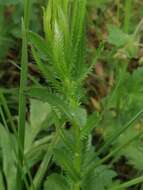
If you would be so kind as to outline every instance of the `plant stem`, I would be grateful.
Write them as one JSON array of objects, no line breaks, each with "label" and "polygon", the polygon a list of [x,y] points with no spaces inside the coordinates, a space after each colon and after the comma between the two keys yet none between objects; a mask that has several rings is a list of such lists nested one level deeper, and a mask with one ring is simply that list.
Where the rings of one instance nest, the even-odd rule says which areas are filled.
[{"label": "plant stem", "polygon": [[[0,91],[0,98],[2,106],[1,104],[0,107],[0,114],[2,118],[4,125],[8,131],[9,131],[9,130],[5,117],[3,113],[1,105],[2,107],[3,105],[3,108],[7,116],[8,120],[8,121],[11,125],[11,129],[13,132],[16,138],[17,141],[18,139],[18,135],[17,133],[15,124],[12,117],[11,113],[7,104],[7,102],[4,95],[3,94],[1,90]],[[27,187],[28,182],[27,184],[27,182],[28,179],[29,177],[29,181],[31,182],[32,185],[32,178],[31,174],[28,170],[28,165],[26,160],[24,159],[25,166],[28,172],[27,173],[27,174],[28,178],[26,177],[24,175],[24,182]],[[20,151],[22,151],[20,145],[19,147]],[[15,152],[16,156],[18,156],[17,153],[18,152]],[[19,167],[20,169],[20,166]]]},{"label": "plant stem", "polygon": [[131,0],[126,0],[125,2],[125,6],[124,13],[125,11],[124,25],[124,30],[127,34],[129,32],[130,24],[131,15],[132,9],[132,5],[133,1]]},{"label": "plant stem", "polygon": [[74,188],[74,190],[80,190],[80,184],[76,184]]},{"label": "plant stem", "polygon": [[25,126],[26,108],[26,98],[24,94],[27,84],[28,70],[28,47],[27,49],[28,43],[28,33],[29,23],[30,5],[30,0],[25,0],[24,3],[24,22],[22,22],[22,49],[21,66],[20,81],[19,100],[19,118],[18,137],[18,142],[19,146],[18,153],[18,158],[17,177],[17,189],[20,190],[22,189],[22,182],[23,184],[22,176],[22,172],[24,157],[24,148],[25,130]]},{"label": "plant stem", "polygon": [[[34,190],[38,190],[41,184],[41,183],[46,171],[52,157],[53,153],[53,149],[56,145],[59,140],[59,132],[57,131],[54,136],[50,145],[48,151],[45,155],[42,161],[36,174],[33,181]],[[33,190],[33,189],[32,185],[31,188],[28,190]]]},{"label": "plant stem", "polygon": [[[81,166],[81,148],[82,144],[81,146],[80,133],[80,126],[79,128],[76,124],[72,126],[74,126],[76,141],[75,156],[74,164],[76,169],[79,174],[80,174]],[[80,184],[78,181],[74,186],[74,190],[80,190]]]},{"label": "plant stem", "polygon": [[9,121],[11,125],[11,127],[15,134],[17,133],[16,130],[15,124],[14,123],[9,109],[4,96],[2,92],[0,90],[0,97],[1,103],[4,109]]},{"label": "plant stem", "polygon": [[143,182],[143,176],[139,176],[141,177],[138,177],[134,179],[124,183],[115,187],[113,187],[110,189],[108,190],[118,190],[122,189],[127,188],[140,183]]}]

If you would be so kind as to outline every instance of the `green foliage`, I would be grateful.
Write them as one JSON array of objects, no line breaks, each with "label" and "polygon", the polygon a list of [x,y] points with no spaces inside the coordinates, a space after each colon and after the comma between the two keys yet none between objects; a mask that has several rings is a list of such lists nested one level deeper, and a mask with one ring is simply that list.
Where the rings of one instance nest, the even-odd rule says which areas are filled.
[{"label": "green foliage", "polygon": [[[25,5],[25,10],[24,21],[22,24],[22,56],[21,75],[19,95],[19,117],[12,117],[6,101],[2,93],[0,91],[0,114],[1,118],[0,131],[0,189],[5,190],[25,189],[30,190],[38,190],[42,188],[45,190],[105,190],[124,189],[143,181],[143,176],[139,177],[121,184],[118,174],[115,170],[113,163],[123,156],[127,158],[128,163],[142,173],[143,156],[142,141],[142,125],[136,122],[141,116],[143,112],[142,106],[143,100],[142,96],[143,68],[137,69],[131,73],[127,72],[128,61],[137,57],[141,39],[138,35],[141,30],[142,21],[137,27],[133,34],[129,34],[130,19],[130,15],[125,15],[125,32],[113,25],[108,26],[109,35],[104,50],[101,44],[95,52],[93,58],[88,59],[88,48],[86,44],[86,7],[94,4],[99,9],[104,9],[106,5],[112,1],[101,0],[96,2],[83,0],[49,0],[47,7],[43,9],[43,25],[44,37],[32,31],[35,27],[29,32],[29,19],[30,1],[24,1]],[[92,71],[96,62],[100,55],[104,56],[106,49],[106,45],[112,49],[107,58],[107,63],[112,61],[114,65],[114,74],[113,78],[115,85],[101,102],[103,108],[98,112],[88,113],[84,106],[86,94],[84,87],[85,80]],[[34,85],[28,86],[28,47],[31,47],[31,53],[38,69],[45,80],[45,84],[40,84],[36,81]],[[115,60],[121,52],[124,59]],[[93,140],[98,140],[100,137],[102,142],[93,144]],[[92,132],[96,134],[98,138],[92,136]],[[29,106],[27,111],[26,108],[27,102]],[[17,120],[18,122],[18,135],[17,132]],[[17,1],[9,1],[12,4]],[[22,5],[19,1],[18,7]]]},{"label": "green foliage", "polygon": [[[110,108],[114,110],[115,110],[115,112],[119,110],[116,109],[122,110],[121,111],[118,116],[120,117],[120,120],[124,122],[125,121],[131,117],[141,109],[142,109],[141,102],[143,101],[142,94],[142,86],[141,86],[143,79],[142,80],[143,69],[141,68],[137,68],[132,74],[126,72],[124,76],[124,80],[121,81],[116,92],[110,101],[109,106],[109,110]],[[114,111],[113,112],[111,111],[108,116],[110,117],[110,115],[114,115]],[[124,85],[124,83],[126,80],[126,85]],[[110,96],[110,94],[109,96],[106,100],[111,97]],[[116,112],[115,114],[115,119],[116,117]],[[105,102],[106,104],[106,101]]]},{"label": "green foliage", "polygon": [[125,33],[120,29],[112,25],[110,25],[109,28],[109,33],[108,42],[111,44],[115,45],[117,48],[121,48],[120,52],[121,51],[124,57],[125,55],[128,58],[133,58],[137,57],[137,56],[139,49],[138,44],[138,40],[134,35],[130,35],[126,33]]},{"label": "green foliage", "polygon": [[0,5],[14,5],[20,2],[20,0],[4,0],[6,1],[0,0]]},{"label": "green foliage", "polygon": [[116,26],[110,25],[109,28],[109,35],[108,39],[109,43],[110,43],[118,47],[121,47],[128,43],[130,40],[130,36],[122,31],[123,30],[118,29]]},{"label": "green foliage", "polygon": [[8,190],[14,190],[16,186],[16,168],[15,166],[16,162],[15,151],[14,153],[16,146],[15,148],[15,143],[14,136],[9,133],[1,124],[0,127],[0,145],[2,152],[2,168],[5,178],[6,176],[6,181]]},{"label": "green foliage", "polygon": [[[131,74],[127,73],[126,72],[124,80],[121,83],[109,104],[108,113],[106,111],[106,115],[103,121],[102,125],[105,125],[106,127],[103,134],[105,139],[107,140],[109,136],[113,136],[116,132],[117,130],[121,129],[125,122],[140,110],[142,109],[143,96],[142,95],[142,77],[143,69],[141,68],[140,68],[136,70]],[[141,147],[142,141],[142,136],[141,137],[136,139],[122,150],[118,153],[118,158],[123,155],[127,158],[129,163],[133,165],[133,167],[134,167],[140,170],[141,169],[142,161],[142,156],[143,156]],[[125,143],[130,139],[134,137],[138,134],[142,135],[142,126],[141,124],[136,124],[136,125],[129,128],[126,132],[122,133],[120,137],[112,144],[116,147],[121,145]],[[124,85],[124,84],[126,80],[126,85]],[[108,96],[107,99],[109,98]]]},{"label": "green foliage", "polygon": [[[82,83],[85,78],[90,71],[90,66],[85,64],[85,27],[83,22],[85,15],[85,1],[76,1],[72,3],[68,3],[68,1],[64,1],[64,8],[60,3],[53,5],[54,1],[49,1],[49,4],[47,8],[44,12],[44,27],[46,42],[42,38],[35,34],[31,33],[31,39],[33,46],[33,55],[41,71],[46,77],[52,85],[57,92],[61,93],[63,97],[67,100],[71,107],[75,106],[77,107],[83,95]],[[69,22],[69,18],[71,13],[69,12],[69,8],[75,7],[71,14],[73,14],[71,22]],[[46,59],[48,63],[44,66],[42,58]],[[80,6],[80,14],[76,11]],[[53,11],[52,5],[55,9]],[[40,55],[43,53],[44,57]],[[52,13],[54,16],[52,17]]]},{"label": "green foliage", "polygon": [[[47,123],[47,115],[48,117],[51,111],[49,104],[36,100],[31,100],[30,118],[26,126],[25,142],[24,155],[24,160],[25,164],[22,170],[23,176],[27,175],[29,171],[30,167],[31,168],[42,159],[45,154],[50,143],[52,138],[53,137],[46,132],[47,129],[47,124],[45,129],[45,120]],[[17,141],[17,137],[0,124],[0,144],[1,154],[0,152],[1,160],[1,165],[0,170],[3,175],[6,179],[6,184],[9,190],[10,189],[14,189],[17,187],[16,180],[16,176],[17,154],[18,147]],[[45,135],[41,137],[42,136],[38,134],[42,131],[45,131]],[[2,175],[0,179],[1,180],[1,184],[0,185],[5,184],[3,180],[3,179]],[[4,187],[0,187],[5,189],[5,185],[2,186]],[[40,116],[40,119],[36,116]],[[38,107],[38,109],[34,109]]]},{"label": "green foliage", "polygon": [[[23,12],[23,1],[19,0],[7,0],[3,1],[4,0],[0,1],[0,50],[1,48],[0,55],[0,62],[3,62],[3,60],[8,53],[10,49],[17,45],[15,38],[16,39],[20,39],[21,37],[21,28],[20,23],[21,25],[21,19]],[[38,31],[40,30],[41,24],[39,9],[39,5],[41,6],[43,5],[39,4],[43,2],[37,2],[32,0],[32,6],[34,10],[34,11],[31,12],[31,26],[32,30],[37,32]],[[39,22],[37,22],[37,19],[39,19]]]},{"label": "green foliage", "polygon": [[100,165],[102,166],[97,167],[93,172],[88,175],[82,186],[83,186],[83,190],[89,189],[90,190],[105,190],[110,188],[113,184],[113,178],[117,176],[116,172],[104,165]]},{"label": "green foliage", "polygon": [[88,3],[88,5],[92,7],[95,6],[97,8],[99,8],[104,9],[107,4],[111,3],[112,0],[100,0],[96,1],[92,0],[89,0]]},{"label": "green foliage", "polygon": [[67,181],[66,177],[63,176],[58,174],[52,174],[52,175],[48,177],[44,185],[44,189],[47,190],[53,190],[51,189],[58,190],[66,190],[70,189],[70,188]]},{"label": "green foliage", "polygon": [[[51,112],[51,108],[49,104],[48,103],[44,103],[40,101],[32,99],[31,98],[30,105],[30,115],[29,122],[27,123],[25,139],[25,148],[26,148],[28,152],[30,147],[32,150],[32,146],[34,141],[38,135],[41,130],[44,130],[44,124],[45,120],[47,123],[47,118],[50,114]],[[49,125],[45,126],[48,127],[48,126]]]},{"label": "green foliage", "polygon": [[[31,32],[29,33],[32,49],[32,53],[38,68],[41,72],[47,81],[48,87],[39,88],[35,87],[29,88],[25,93],[29,96],[48,103],[52,108],[57,110],[59,122],[55,124],[55,128],[59,136],[58,143],[55,147],[52,145],[53,162],[60,167],[61,173],[57,174],[50,174],[45,183],[45,188],[66,189],[65,184],[71,189],[75,190],[91,188],[91,190],[96,188],[103,190],[114,186],[113,178],[118,174],[114,171],[106,166],[108,165],[103,165],[104,161],[118,152],[121,148],[130,143],[134,136],[120,144],[117,146],[117,150],[114,150],[102,159],[99,157],[101,152],[104,151],[110,150],[110,145],[117,144],[123,132],[127,133],[127,130],[141,114],[142,111],[135,115],[140,110],[135,110],[131,117],[126,118],[127,124],[112,133],[109,139],[105,139],[105,143],[101,148],[98,153],[94,150],[90,140],[92,131],[98,123],[99,125],[102,117],[96,113],[88,117],[86,111],[81,107],[81,103],[83,100],[83,83],[87,75],[91,72],[92,66],[85,63],[86,59],[85,21],[86,7],[86,1],[68,1],[66,0],[57,2],[50,0],[46,9],[44,9],[44,27],[45,37],[42,37],[35,33]],[[131,58],[136,56],[138,49],[135,48],[138,42],[134,35],[130,35],[123,32],[119,29],[113,26],[109,26],[109,36],[108,40],[110,44],[114,45],[117,52],[118,48],[122,49],[127,57]],[[127,75],[130,75],[125,72],[113,98],[109,103],[108,108],[113,106],[112,103],[116,97],[121,99],[120,95],[126,91],[121,90],[121,93],[118,92]],[[70,122],[71,128],[67,131],[65,128],[66,122]],[[45,159],[43,159],[40,172],[44,175],[45,170],[41,168],[45,162]],[[118,101],[119,100],[115,100],[115,107]],[[118,119],[114,122],[118,125]],[[112,118],[110,122],[115,121]],[[108,117],[109,112],[105,117]],[[78,11],[80,6],[80,12]]]},{"label": "green foliage", "polygon": [[81,132],[81,139],[84,138],[88,137],[91,133],[92,131],[95,127],[99,120],[99,114],[97,112],[93,112],[90,116],[88,116],[86,124],[82,129]]}]

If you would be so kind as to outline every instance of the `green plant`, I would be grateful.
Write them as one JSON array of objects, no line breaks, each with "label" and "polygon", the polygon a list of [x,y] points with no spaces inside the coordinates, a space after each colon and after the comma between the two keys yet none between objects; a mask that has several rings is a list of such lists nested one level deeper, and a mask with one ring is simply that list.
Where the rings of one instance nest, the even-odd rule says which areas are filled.
[{"label": "green plant", "polygon": [[[47,122],[50,120],[47,118],[51,118],[50,122],[49,123],[49,127],[52,123],[52,117],[49,115],[53,115],[50,107],[48,103],[43,103],[37,100],[30,100],[30,113],[29,120],[30,121],[26,122],[25,129],[26,130],[25,135],[24,158],[24,163],[23,167],[21,171],[23,177],[22,180],[24,181],[26,189],[30,188],[26,177],[27,175],[30,182],[32,180],[31,173],[30,175],[29,171],[35,164],[41,160],[48,148],[51,140],[53,138],[53,134],[49,135],[48,136],[47,127],[48,129]],[[0,170],[1,174],[1,181],[0,188],[5,190],[5,185],[3,185],[6,183],[6,185],[9,190],[13,190],[17,188],[17,182],[16,180],[17,174],[18,150],[19,149],[18,138],[17,133],[14,131],[15,127],[11,114],[7,106],[7,103],[5,98],[3,94],[1,92],[0,97],[1,106],[0,109],[0,115],[2,119],[3,124],[0,125],[1,135],[0,140],[1,153],[2,153],[0,158],[1,166]],[[42,137],[38,137],[38,135],[41,130],[45,131],[46,135]],[[9,118],[11,122],[10,121],[11,130],[15,132],[11,133],[8,127],[9,127],[9,123],[7,119],[6,120],[7,116]],[[3,177],[4,178],[6,178],[6,182],[4,184]],[[40,118],[37,117],[38,114]]]},{"label": "green plant", "polygon": [[21,76],[20,81],[19,100],[19,114],[18,139],[19,148],[18,153],[18,157],[17,176],[17,188],[20,190],[22,189],[22,174],[21,169],[23,168],[24,156],[24,149],[25,131],[25,126],[26,108],[26,98],[24,94],[24,92],[27,86],[28,70],[28,52],[27,48],[28,44],[28,35],[29,25],[29,21],[30,15],[29,17],[30,11],[30,1],[28,1],[26,0],[24,4],[24,19],[22,22],[22,48],[21,67]]},{"label": "green plant", "polygon": [[[0,62],[2,67],[7,55],[15,53],[12,51],[14,50],[18,53],[19,43],[17,43],[18,40],[22,38],[20,23],[21,25],[21,18],[23,13],[23,9],[24,1],[23,2],[20,0],[8,0],[4,1],[0,1],[0,45],[1,50],[0,55]],[[39,2],[32,0],[31,3],[34,11],[32,11],[30,21],[31,19],[31,27],[35,32],[39,32],[41,27],[41,21],[42,15],[40,15],[39,7],[43,6],[44,3],[41,1]],[[38,18],[40,22],[36,23],[36,22]],[[18,46],[16,49],[12,48],[16,46]],[[16,56],[15,59],[17,58],[18,59]]]},{"label": "green plant", "polygon": [[[85,16],[86,10],[85,12],[86,1],[54,1],[50,0],[46,10],[44,10],[44,25],[45,37],[44,39],[34,33],[30,32],[30,38],[32,46],[32,53],[37,65],[41,72],[48,81],[48,88],[44,87],[39,88],[35,87],[29,89],[27,93],[29,96],[48,102],[56,112],[57,122],[55,125],[55,129],[59,136],[58,144],[52,146],[53,161],[61,167],[60,173],[54,173],[48,176],[47,180],[44,185],[45,189],[51,189],[54,187],[55,190],[66,189],[78,190],[83,189],[104,189],[117,188],[121,189],[128,186],[136,184],[137,182],[141,182],[142,177],[120,186],[116,185],[114,186],[113,178],[117,175],[114,171],[103,165],[103,163],[116,154],[125,147],[129,145],[134,139],[139,137],[141,135],[137,134],[124,142],[119,147],[115,148],[108,154],[104,158],[100,159],[100,154],[109,150],[109,146],[124,132],[131,127],[135,120],[142,114],[142,110],[129,122],[120,129],[115,132],[107,139],[105,143],[98,152],[95,152],[90,140],[92,130],[100,121],[100,116],[95,113],[88,118],[86,111],[81,104],[83,100],[83,82],[86,77],[91,71],[92,65],[86,65],[85,48]],[[43,167],[40,167],[41,176],[38,176],[34,182],[37,188],[40,185],[39,180],[41,180],[45,170]],[[70,122],[71,128],[67,131],[65,127],[67,122]],[[42,165],[48,166],[49,162],[49,156],[48,159],[48,164],[43,159]],[[98,187],[96,183],[101,180]],[[80,6],[80,12],[77,11]],[[104,182],[103,179],[107,179]]]},{"label": "green plant", "polygon": [[[44,30],[44,38],[36,33],[29,31],[30,9],[30,1],[25,0],[24,22],[22,20],[22,41],[21,76],[19,94],[19,113],[18,118],[13,118],[10,111],[3,91],[0,91],[0,114],[1,118],[0,131],[0,189],[5,190],[5,189],[12,190],[18,189],[37,190],[41,188],[45,190],[109,190],[124,189],[143,182],[142,171],[140,171],[141,176],[135,176],[135,178],[124,183],[117,179],[118,174],[114,169],[113,164],[123,155],[128,158],[128,162],[138,169],[142,164],[142,129],[135,130],[138,125],[137,120],[140,119],[143,112],[140,102],[142,102],[142,91],[141,86],[143,69],[136,70],[132,75],[127,72],[128,60],[136,57],[137,51],[135,47],[139,45],[139,39],[136,31],[134,35],[128,34],[113,26],[109,25],[109,32],[108,43],[114,46],[113,53],[118,52],[120,48],[124,50],[125,58],[121,65],[115,67],[116,81],[115,87],[111,90],[107,97],[102,100],[103,110],[100,112],[95,111],[91,114],[87,113],[84,104],[86,100],[86,92],[84,86],[84,81],[91,72],[98,58],[100,58],[104,52],[102,43],[94,53],[92,60],[88,63],[88,58],[86,40],[86,0],[49,0],[48,5],[44,10],[43,20]],[[45,84],[40,84],[34,78],[32,87],[27,85],[28,74],[28,43],[30,44],[33,57],[37,67],[45,79]],[[93,146],[92,139],[92,132],[96,132],[99,130],[104,141],[99,147]],[[30,107],[28,117],[26,120],[26,98],[28,98]],[[140,162],[136,161],[135,153],[140,157]],[[129,19],[126,23],[126,30],[129,26]],[[18,120],[18,134],[16,129]],[[126,87],[123,85],[126,80]],[[106,1],[101,1],[100,5]],[[130,96],[126,99],[130,91]],[[139,103],[136,102],[139,97]],[[137,31],[141,27],[137,27]],[[109,59],[112,60],[109,54]]]}]

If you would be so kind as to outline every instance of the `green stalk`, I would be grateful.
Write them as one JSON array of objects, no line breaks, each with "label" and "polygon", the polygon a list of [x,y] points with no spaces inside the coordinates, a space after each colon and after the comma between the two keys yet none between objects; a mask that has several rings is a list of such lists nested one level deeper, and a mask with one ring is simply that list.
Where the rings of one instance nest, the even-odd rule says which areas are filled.
[{"label": "green stalk", "polygon": [[5,118],[4,115],[1,105],[0,108],[0,115],[2,119],[4,125],[7,131],[8,131],[8,126]]},{"label": "green stalk", "polygon": [[27,49],[28,43],[28,33],[29,23],[30,5],[30,0],[25,0],[24,3],[24,21],[22,21],[22,49],[21,66],[20,81],[19,100],[19,118],[18,137],[18,141],[19,147],[18,154],[18,158],[17,177],[17,189],[20,190],[22,189],[23,182],[22,177],[22,172],[21,168],[23,168],[24,154],[24,146],[25,130],[25,126],[26,108],[26,98],[24,94],[27,84],[28,70],[28,47]]},{"label": "green stalk", "polygon": [[[78,171],[76,172],[80,174],[81,168],[81,145],[82,147],[80,136],[80,127],[75,124],[76,125],[73,124],[75,132],[76,140],[75,155],[75,159],[74,161],[75,169]],[[74,186],[74,190],[80,190],[80,182],[77,182]]]},{"label": "green stalk", "polygon": [[[0,113],[4,126],[6,129],[9,135],[9,129],[1,106],[0,106]],[[29,189],[28,181],[27,178],[24,176],[24,182],[25,182],[26,188],[28,190]],[[13,146],[15,145],[13,143],[14,143],[13,141],[10,142],[13,144]],[[17,154],[16,153],[18,152],[15,151],[15,153],[17,157]],[[17,135],[16,135],[16,138],[17,138]],[[30,175],[28,174],[28,176]],[[12,138],[10,137],[10,138]],[[17,134],[17,133],[16,133]]]},{"label": "green stalk", "polygon": [[16,131],[16,127],[14,123],[9,109],[6,101],[4,96],[2,92],[0,90],[0,97],[1,103],[4,109],[9,121],[11,125],[11,127],[15,134],[18,133]]},{"label": "green stalk", "polygon": [[127,34],[129,32],[130,24],[131,17],[132,15],[131,16],[132,10],[132,5],[133,1],[131,0],[125,0],[125,6],[124,13],[125,11],[124,25],[124,30]]},{"label": "green stalk", "polygon": [[74,188],[74,190],[80,190],[80,184],[76,184]]},{"label": "green stalk", "polygon": [[124,183],[115,187],[110,188],[109,190],[120,190],[121,188],[121,190],[124,189],[125,189],[132,186],[143,182],[143,176],[139,176],[141,177],[138,177],[134,179]]},{"label": "green stalk", "polygon": [[33,186],[32,185],[29,190],[33,190],[33,187],[34,185],[34,190],[38,190],[39,189],[42,182],[42,180],[45,174],[51,159],[53,154],[53,149],[56,145],[59,139],[59,131],[57,131],[54,136],[50,145],[48,151],[45,155],[42,161],[36,174],[33,181]]},{"label": "green stalk", "polygon": [[[0,108],[0,114],[2,118],[4,125],[9,132],[9,130],[8,125],[6,121],[5,117],[3,113],[2,107],[1,106],[3,106],[3,108],[7,116],[8,120],[8,121],[11,125],[11,128],[18,142],[18,135],[16,129],[16,127],[13,120],[11,113],[7,104],[7,102],[5,98],[5,97],[1,91],[0,92],[0,97],[1,103]],[[28,172],[27,175],[29,179],[29,180],[31,183],[32,185],[32,178],[31,174],[28,170],[28,165],[26,160],[24,158],[24,162],[25,166],[26,167]],[[27,179],[28,180],[24,175],[24,181],[27,188],[28,181],[27,183]],[[21,147],[19,146],[20,151],[22,151]],[[15,152],[16,156],[18,156],[17,153],[18,152]],[[19,165],[19,167],[22,171],[22,167],[21,169]]]}]

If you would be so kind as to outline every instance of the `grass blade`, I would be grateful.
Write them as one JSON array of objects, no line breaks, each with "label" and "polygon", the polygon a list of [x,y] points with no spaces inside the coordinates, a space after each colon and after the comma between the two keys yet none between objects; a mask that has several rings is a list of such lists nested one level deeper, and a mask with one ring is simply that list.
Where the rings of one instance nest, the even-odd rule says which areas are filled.
[{"label": "grass blade", "polygon": [[24,94],[24,91],[27,85],[28,69],[28,55],[27,44],[28,44],[27,40],[28,36],[27,37],[29,25],[30,4],[30,0],[25,0],[24,3],[24,21],[22,21],[22,48],[21,67],[20,83],[19,98],[19,118],[18,137],[18,142],[19,146],[18,157],[17,178],[17,189],[20,190],[22,189],[22,185],[23,181],[22,180],[22,172],[21,168],[23,167],[24,155],[24,147],[25,129],[25,125],[26,107],[26,98]]}]

